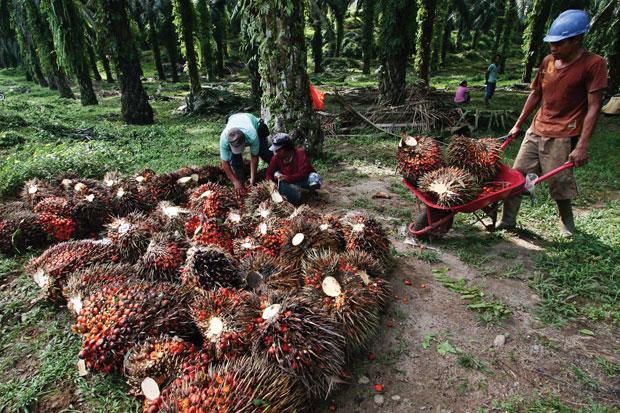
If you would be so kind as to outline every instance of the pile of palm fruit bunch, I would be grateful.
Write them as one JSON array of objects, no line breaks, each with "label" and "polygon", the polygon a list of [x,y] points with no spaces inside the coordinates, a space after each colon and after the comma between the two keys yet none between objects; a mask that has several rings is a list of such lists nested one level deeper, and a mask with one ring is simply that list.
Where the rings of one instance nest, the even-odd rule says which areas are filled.
[{"label": "pile of palm fruit bunch", "polygon": [[[20,246],[40,247],[58,241],[26,264],[25,270],[51,302],[68,308],[75,320],[70,330],[81,338],[81,349],[77,355],[79,375],[94,373],[123,375],[128,383],[128,393],[144,400],[144,412],[191,411],[242,412],[272,411],[299,412],[309,409],[313,400],[324,399],[345,376],[345,363],[367,346],[379,329],[381,316],[392,294],[386,278],[391,266],[391,245],[382,226],[371,216],[353,213],[344,216],[320,213],[305,205],[296,208],[285,200],[271,181],[258,183],[241,200],[222,178],[222,174],[209,168],[182,168],[174,174],[157,175],[148,169],[130,178],[108,173],[102,181],[67,178],[48,183],[40,181],[27,183],[21,200],[1,207],[20,218],[18,226],[26,236],[39,242]],[[42,231],[42,213],[45,217],[49,232]],[[45,237],[51,233],[63,236]]]},{"label": "pile of palm fruit bunch", "polygon": [[397,156],[398,170],[408,182],[425,194],[437,205],[448,208],[464,204],[478,197],[482,191],[494,178],[499,170],[500,165],[501,145],[499,140],[492,138],[486,138],[476,139],[463,136],[453,136],[444,154],[439,145],[433,138],[425,136],[404,136],[399,144]]}]

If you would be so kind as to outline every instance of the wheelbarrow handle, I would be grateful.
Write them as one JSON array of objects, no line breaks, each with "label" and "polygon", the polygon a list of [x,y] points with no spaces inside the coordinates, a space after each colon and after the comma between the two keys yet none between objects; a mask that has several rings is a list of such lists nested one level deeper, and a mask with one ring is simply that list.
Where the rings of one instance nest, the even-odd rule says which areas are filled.
[{"label": "wheelbarrow handle", "polygon": [[566,169],[574,167],[574,162],[570,161],[567,161],[567,162],[556,168],[539,177],[534,181],[534,185],[535,185],[548,179],[562,171]]},{"label": "wheelbarrow handle", "polygon": [[503,143],[502,144],[500,148],[503,152],[507,146],[511,143],[514,138],[514,135],[509,134],[498,138],[499,141]]}]

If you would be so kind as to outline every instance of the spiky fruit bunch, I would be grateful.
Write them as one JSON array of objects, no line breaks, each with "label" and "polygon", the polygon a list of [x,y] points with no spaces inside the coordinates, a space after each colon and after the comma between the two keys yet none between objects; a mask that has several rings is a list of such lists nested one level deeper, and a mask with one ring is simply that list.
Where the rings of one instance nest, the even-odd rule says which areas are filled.
[{"label": "spiky fruit bunch", "polygon": [[22,201],[11,201],[4,203],[0,203],[0,219],[6,218],[9,215],[18,211],[30,211],[30,206],[26,203]]},{"label": "spiky fruit bunch", "polygon": [[60,302],[64,301],[62,291],[69,275],[74,272],[78,271],[91,265],[104,263],[110,261],[116,252],[113,246],[108,242],[85,240],[78,241],[68,241],[53,246],[44,251],[39,257],[31,259],[25,269],[28,274],[33,277],[34,281],[47,293],[49,299],[53,301]]},{"label": "spiky fruit bunch", "polygon": [[406,136],[402,138],[399,144],[397,155],[397,160],[398,164],[397,169],[400,174],[412,184],[416,185],[421,176],[429,172],[444,166],[444,162],[442,152],[440,146],[433,138],[419,135],[414,137],[410,136]]},{"label": "spiky fruit bunch", "polygon": [[185,227],[186,235],[195,243],[199,245],[212,245],[222,248],[231,254],[233,251],[233,243],[231,234],[228,232],[227,228],[218,224],[217,220],[213,219],[205,219],[201,216],[194,216],[187,221]]},{"label": "spiky fruit bunch", "polygon": [[20,194],[21,200],[33,208],[44,199],[53,196],[59,196],[59,190],[48,183],[35,178],[25,182]]},{"label": "spiky fruit bunch", "polygon": [[438,205],[445,207],[450,207],[462,205],[476,198],[481,190],[478,180],[470,173],[460,168],[454,167],[445,167],[429,173],[420,179],[420,190],[424,192]]},{"label": "spiky fruit bunch", "polygon": [[492,138],[475,139],[462,136],[454,136],[448,148],[447,157],[448,165],[457,167],[466,170],[482,181],[492,179],[497,173],[499,169],[499,163],[501,152],[501,144],[499,140]]},{"label": "spiky fruit bunch", "polygon": [[321,231],[325,231],[330,234],[331,237],[337,240],[338,244],[337,251],[343,251],[346,245],[342,222],[341,221],[342,217],[334,214],[323,214],[318,221],[319,228]]},{"label": "spiky fruit bunch", "polygon": [[81,182],[75,185],[80,189],[71,195],[69,202],[72,207],[72,216],[77,225],[77,231],[79,236],[90,236],[102,230],[105,224],[109,221],[112,211],[111,201],[105,192],[98,189],[83,188],[79,185],[86,185]]},{"label": "spiky fruit bunch", "polygon": [[67,306],[75,315],[79,314],[83,306],[84,300],[90,296],[96,291],[106,286],[119,285],[127,282],[131,279],[135,277],[135,268],[127,264],[116,264],[104,263],[90,266],[75,272],[70,275],[62,292],[67,302]]},{"label": "spiky fruit bunch", "polygon": [[295,267],[299,267],[303,259],[307,256],[310,251],[318,251],[326,249],[328,250],[337,251],[339,246],[339,241],[333,234],[327,231],[322,231],[319,224],[313,220],[309,220],[299,217],[290,221],[290,224],[285,234],[285,241],[281,249],[281,255],[282,259]]},{"label": "spiky fruit bunch", "polygon": [[61,242],[71,239],[76,229],[76,224],[73,219],[50,213],[45,212],[37,214],[37,215],[40,226],[54,241]]},{"label": "spiky fruit bunch", "polygon": [[181,178],[175,172],[157,175],[148,181],[145,186],[146,186],[153,197],[160,201],[169,201],[179,205],[186,203],[188,199],[187,188],[185,185],[180,185],[177,181]]},{"label": "spiky fruit bunch", "polygon": [[233,255],[239,259],[242,259],[248,255],[252,254],[258,251],[263,251],[266,253],[270,253],[268,250],[261,246],[255,238],[249,236],[242,238],[236,238],[233,242]]},{"label": "spiky fruit bunch", "polygon": [[137,263],[138,273],[144,278],[153,280],[158,279],[163,279],[172,281],[177,280],[180,276],[180,271],[185,261],[185,255],[187,248],[185,239],[178,235],[164,232],[162,233],[156,233],[151,239],[146,250]]},{"label": "spiky fruit bunch", "polygon": [[312,397],[326,397],[332,385],[332,380],[342,375],[345,342],[336,323],[322,311],[315,309],[310,301],[302,297],[272,293],[261,297],[262,314],[257,321],[254,345],[254,354],[264,357],[287,373],[298,378]]},{"label": "spiky fruit bunch", "polygon": [[124,181],[126,180],[121,173],[120,173],[116,171],[111,171],[113,172],[106,172],[104,176],[102,181],[104,186],[108,188],[111,188],[120,184]]},{"label": "spiky fruit bunch", "polygon": [[287,217],[294,210],[294,206],[283,197],[279,192],[275,183],[268,181],[264,181],[252,187],[244,200],[244,213],[259,216],[262,220],[273,216],[283,218]]},{"label": "spiky fruit bunch", "polygon": [[253,215],[242,213],[240,210],[232,209],[226,214],[226,218],[224,225],[235,238],[242,238],[251,235],[259,222],[258,218]]},{"label": "spiky fruit bunch", "polygon": [[125,217],[119,218],[114,218],[107,226],[107,236],[118,251],[120,258],[129,262],[134,263],[145,253],[153,234],[154,230],[149,224],[145,215],[138,212],[133,212]]},{"label": "spiky fruit bunch", "polygon": [[254,238],[266,249],[274,256],[279,255],[280,251],[286,240],[286,234],[287,228],[290,222],[279,218],[271,218],[265,220],[258,225],[257,226],[254,232]]},{"label": "spiky fruit bunch", "polygon": [[191,194],[189,198],[189,205],[191,209],[198,213],[202,213],[209,218],[219,218],[224,219],[228,211],[232,208],[238,207],[235,193],[231,189],[215,183],[207,183],[196,188]]},{"label": "spiky fruit bunch", "polygon": [[287,218],[289,220],[302,219],[308,221],[319,222],[321,219],[321,214],[307,204],[302,204],[294,209],[291,213]]},{"label": "spiky fruit bunch", "polygon": [[150,338],[143,342],[132,347],[128,352],[125,358],[123,371],[126,377],[129,388],[129,394],[136,396],[142,395],[141,384],[145,379],[150,378],[154,380],[160,388],[162,387],[182,372],[182,364],[190,360],[195,355],[196,351],[195,345],[177,337],[161,336],[156,338]]},{"label": "spiky fruit bunch", "polygon": [[351,251],[346,251],[339,255],[339,260],[340,266],[343,271],[346,271],[348,267],[353,267],[366,272],[371,278],[385,277],[386,273],[386,269],[379,260],[378,260],[370,254],[364,251],[358,250],[349,250]]},{"label": "spiky fruit bunch", "polygon": [[173,232],[178,232],[182,235],[185,231],[185,224],[193,214],[189,209],[183,208],[175,205],[168,201],[160,201],[154,211],[149,216],[149,221],[153,227],[162,231]]},{"label": "spiky fruit bunch", "polygon": [[390,253],[390,242],[382,226],[372,217],[362,214],[352,214],[344,217],[342,221],[345,238],[345,246],[347,251],[356,250],[365,251],[378,260],[382,262],[384,266],[388,266],[391,260]]},{"label": "spiky fruit bunch", "polygon": [[134,343],[147,337],[162,334],[186,336],[192,332],[192,326],[188,316],[188,294],[167,283],[152,284],[145,282],[130,282],[119,285],[105,286],[85,300],[82,309],[72,330],[82,336],[82,348],[78,357],[84,360],[87,368],[106,372],[121,369],[125,354]]},{"label": "spiky fruit bunch", "polygon": [[0,252],[9,255],[23,252],[29,247],[40,247],[48,244],[48,238],[41,226],[37,215],[28,210],[16,210],[5,213],[0,219]]},{"label": "spiky fruit bunch", "polygon": [[260,301],[258,296],[248,291],[238,291],[225,288],[218,289],[198,295],[191,307],[191,314],[194,321],[204,339],[203,348],[218,361],[234,359],[248,352],[256,318],[259,316]]},{"label": "spiky fruit bunch", "polygon": [[278,291],[284,293],[295,293],[301,286],[301,277],[298,270],[284,259],[274,257],[267,252],[258,250],[246,255],[241,261],[239,269],[247,287],[254,290],[259,290],[264,289]]},{"label": "spiky fruit bunch", "polygon": [[376,301],[380,311],[386,308],[392,295],[390,284],[384,278],[386,270],[380,262],[367,253],[362,251],[349,251],[339,255],[339,270],[348,277],[348,282],[357,282],[360,289],[364,289],[371,294]]},{"label": "spiky fruit bunch", "polygon": [[161,393],[163,394],[144,410],[148,413],[204,412],[217,413],[250,413],[275,412],[290,413],[307,411],[308,401],[303,390],[295,378],[282,373],[277,367],[262,360],[249,357],[244,357],[229,362],[197,368],[195,373],[177,379]]},{"label": "spiky fruit bunch", "polygon": [[34,212],[39,214],[44,213],[52,214],[61,217],[67,218],[71,217],[72,210],[71,206],[66,198],[58,196],[50,196],[41,200],[34,208]]},{"label": "spiky fruit bunch", "polygon": [[228,179],[223,169],[219,167],[213,166],[195,166],[190,168],[193,174],[197,174],[199,177],[198,183],[201,184],[209,182],[224,184],[228,182]]},{"label": "spiky fruit bunch", "polygon": [[134,180],[123,180],[119,182],[115,182],[112,186],[108,187],[113,213],[117,216],[125,216],[133,212],[149,212],[155,208],[156,200],[148,191],[142,190],[139,184]]},{"label": "spiky fruit bunch", "polygon": [[105,184],[97,180],[86,178],[81,178],[75,179],[69,181],[67,186],[67,181],[63,180],[64,184],[63,186],[70,194],[77,195],[87,195],[91,193],[100,193],[104,194],[107,192]]},{"label": "spiky fruit bunch", "polygon": [[341,266],[340,257],[336,254],[330,252],[312,253],[303,266],[304,286],[302,293],[317,306],[325,311],[344,331],[348,348],[355,350],[363,348],[378,329],[383,295],[379,296],[367,286],[375,281],[370,279],[367,273],[363,273],[354,267]]},{"label": "spiky fruit bunch", "polygon": [[241,284],[241,279],[238,270],[238,262],[229,254],[220,248],[212,246],[193,246],[187,252],[187,256],[182,275],[182,280],[183,284],[194,287],[195,286],[208,290],[221,287],[232,288],[238,288]]}]

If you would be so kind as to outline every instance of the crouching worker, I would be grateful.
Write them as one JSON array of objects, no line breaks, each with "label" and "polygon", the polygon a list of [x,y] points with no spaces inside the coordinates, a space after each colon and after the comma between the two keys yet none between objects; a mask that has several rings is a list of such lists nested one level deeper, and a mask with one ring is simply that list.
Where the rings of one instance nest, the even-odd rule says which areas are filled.
[{"label": "crouching worker", "polygon": [[295,205],[300,205],[302,198],[302,189],[313,191],[321,187],[321,177],[315,172],[307,155],[304,149],[295,147],[290,136],[284,133],[278,133],[273,138],[270,149],[274,154],[272,159],[266,172],[266,179],[271,180],[278,183],[278,190],[288,201]]},{"label": "crouching worker", "polygon": [[246,146],[250,146],[250,185],[256,184],[256,173],[259,160],[259,157],[269,164],[272,158],[273,154],[269,149],[267,138],[269,134],[269,129],[260,119],[249,113],[239,113],[230,116],[225,127],[220,136],[220,149],[221,165],[227,176],[233,184],[237,194],[242,196],[245,190],[244,187],[245,174],[243,157],[242,155]]}]

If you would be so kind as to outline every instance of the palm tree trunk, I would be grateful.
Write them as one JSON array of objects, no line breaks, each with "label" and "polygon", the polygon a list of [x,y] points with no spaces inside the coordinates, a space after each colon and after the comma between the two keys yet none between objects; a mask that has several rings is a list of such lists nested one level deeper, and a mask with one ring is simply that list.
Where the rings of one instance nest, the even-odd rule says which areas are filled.
[{"label": "palm tree trunk", "polygon": [[97,81],[102,81],[97,65],[97,61],[95,53],[93,48],[91,44],[87,46],[88,54],[88,58],[94,78]]},{"label": "palm tree trunk", "polygon": [[178,51],[176,30],[173,21],[173,10],[171,0],[165,0],[162,4],[161,11],[164,17],[161,35],[162,35],[164,44],[168,55],[171,68],[171,78],[173,83],[179,82],[179,78],[177,69],[178,63]]},{"label": "palm tree trunk", "polygon": [[527,83],[531,82],[532,73],[533,69],[537,62],[541,50],[543,46],[543,36],[545,27],[548,19],[551,6],[551,0],[534,0],[531,11],[528,16],[528,24],[524,38],[523,49],[525,53],[524,58],[524,70],[522,78],[523,82]]},{"label": "palm tree trunk", "polygon": [[433,36],[433,27],[436,9],[436,1],[432,0],[420,0],[417,17],[418,27],[418,40],[416,48],[417,52],[415,62],[415,68],[419,78],[425,83],[429,84],[430,54],[430,46]]},{"label": "palm tree trunk", "polygon": [[224,77],[224,61],[226,53],[226,21],[225,2],[220,0],[214,3],[214,9],[212,14],[214,25],[214,39],[216,43],[216,57],[217,73],[219,77]]},{"label": "palm tree trunk", "polygon": [[375,18],[376,0],[365,0],[363,4],[362,42],[363,64],[362,72],[365,74],[370,74],[370,69],[373,51],[374,41],[374,26]]},{"label": "palm tree trunk", "polygon": [[180,28],[185,46],[188,69],[190,81],[190,85],[191,93],[195,95],[200,92],[201,86],[194,44],[194,36],[195,18],[193,6],[190,0],[174,0],[174,12],[180,21]]},{"label": "palm tree trunk", "polygon": [[153,10],[153,2],[151,1],[147,6],[148,10],[146,10],[148,22],[149,30],[149,39],[151,46],[153,54],[155,64],[159,80],[166,81],[166,75],[162,64],[160,48],[156,22],[155,16],[155,12]]}]

